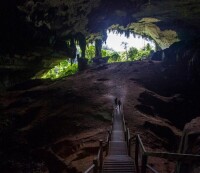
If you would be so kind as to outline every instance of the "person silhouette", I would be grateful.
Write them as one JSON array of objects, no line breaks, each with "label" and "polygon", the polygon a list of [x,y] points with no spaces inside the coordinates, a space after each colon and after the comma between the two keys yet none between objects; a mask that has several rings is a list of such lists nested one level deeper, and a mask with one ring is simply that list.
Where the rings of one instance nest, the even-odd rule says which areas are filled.
[{"label": "person silhouette", "polygon": [[118,101],[119,111],[121,106],[121,101],[119,99]]},{"label": "person silhouette", "polygon": [[114,101],[116,106],[117,106],[118,102],[117,96]]},{"label": "person silhouette", "polygon": [[115,106],[116,110],[118,105],[118,101],[117,97],[114,99]]}]

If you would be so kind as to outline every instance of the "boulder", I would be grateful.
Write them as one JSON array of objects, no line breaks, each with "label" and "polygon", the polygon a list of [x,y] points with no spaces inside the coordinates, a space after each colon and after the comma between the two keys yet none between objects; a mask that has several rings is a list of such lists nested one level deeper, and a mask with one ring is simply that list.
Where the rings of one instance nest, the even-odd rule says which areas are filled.
[{"label": "boulder", "polygon": [[92,61],[94,65],[98,65],[103,64],[108,62],[109,56],[105,56],[107,57],[96,57],[92,59]]},{"label": "boulder", "polygon": [[164,51],[156,51],[158,52],[154,52],[151,57],[151,60],[158,61],[162,61],[162,52]]},{"label": "boulder", "polygon": [[87,69],[88,65],[88,60],[84,58],[78,58],[78,67],[79,71],[83,71],[83,70]]}]

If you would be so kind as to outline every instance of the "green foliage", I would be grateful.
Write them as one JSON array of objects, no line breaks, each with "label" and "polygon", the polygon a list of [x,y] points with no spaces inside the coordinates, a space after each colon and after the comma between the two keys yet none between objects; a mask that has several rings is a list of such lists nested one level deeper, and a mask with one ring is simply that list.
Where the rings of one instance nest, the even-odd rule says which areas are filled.
[{"label": "green foliage", "polygon": [[131,60],[137,60],[138,55],[138,51],[139,52],[137,48],[133,47],[131,47],[128,51],[128,58]]},{"label": "green foliage", "polygon": [[63,61],[62,61],[57,65],[53,68],[51,69],[46,73],[41,76],[41,78],[46,79],[46,78],[55,79],[64,77],[74,74],[78,71],[78,65],[76,64],[71,64],[69,61],[65,60]]},{"label": "green foliage", "polygon": [[102,57],[111,56],[113,53],[113,51],[111,50],[102,49],[102,53],[101,51],[102,55]]},{"label": "green foliage", "polygon": [[[91,45],[89,45],[86,49],[86,54],[85,52],[86,58],[88,59],[89,65],[91,62],[92,58],[96,57],[95,56],[95,46]],[[102,57],[111,56],[114,51],[112,50],[106,49],[102,49],[101,53],[102,55]]]},{"label": "green foliage", "polygon": [[88,60],[89,63],[91,63],[91,59],[95,57],[95,47],[96,46],[90,45],[86,47],[86,50],[85,55]]},{"label": "green foliage", "polygon": [[[103,57],[109,56],[108,63],[120,62],[131,61],[139,60],[143,58],[144,57],[148,57],[152,49],[153,48],[149,45],[151,44],[147,44],[143,49],[139,50],[137,48],[133,47],[132,47],[128,49],[127,50],[127,46],[125,42],[124,41],[125,51],[123,52],[117,52],[112,49],[105,46],[103,47],[101,52]],[[89,64],[92,63],[92,58],[96,57],[95,56],[95,46],[91,44],[92,45],[87,46],[85,54],[87,59],[88,59]]]},{"label": "green foliage", "polygon": [[147,43],[146,48],[146,50],[151,51],[152,49],[152,48],[149,43]]},{"label": "green foliage", "polygon": [[111,52],[113,53],[111,54],[109,59],[108,62],[110,63],[114,62],[118,62],[120,60],[120,56],[119,53],[115,52]]},{"label": "green foliage", "polygon": [[147,44],[143,49],[139,50],[135,49],[137,48],[131,47],[128,51],[128,59],[133,61],[135,60],[139,60],[141,59],[149,56],[152,50],[152,46],[151,48],[150,44]]}]

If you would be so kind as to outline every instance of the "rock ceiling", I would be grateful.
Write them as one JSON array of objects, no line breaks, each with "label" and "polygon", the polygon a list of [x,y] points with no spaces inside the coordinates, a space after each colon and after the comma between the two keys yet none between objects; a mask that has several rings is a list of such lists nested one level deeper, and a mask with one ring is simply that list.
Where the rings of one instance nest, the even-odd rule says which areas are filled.
[{"label": "rock ceiling", "polygon": [[136,22],[140,20],[145,17],[153,17],[159,19],[158,25],[163,29],[174,29],[180,32],[185,32],[189,28],[195,29],[200,27],[199,26],[200,2],[197,0],[171,0],[167,1],[163,0],[159,1],[155,0],[112,0],[62,0],[50,0],[36,1],[30,0],[20,4],[17,6],[19,10],[25,12],[27,22],[32,22],[37,27],[46,26],[50,31],[55,31],[58,36],[64,37],[70,34],[74,34],[78,32],[82,33],[87,34],[95,32],[102,32],[102,30],[106,29],[113,24],[118,24],[126,26],[131,23]]},{"label": "rock ceiling", "polygon": [[[104,40],[106,39],[106,30],[111,27],[116,25],[128,31],[149,37],[155,41],[159,47],[163,49],[168,47],[173,43],[179,40],[186,40],[194,38],[198,36],[200,25],[199,19],[200,13],[200,1],[198,0],[150,0],[2,0],[0,3],[0,18],[1,22],[0,33],[0,62],[1,68],[5,68],[5,64],[14,64],[14,69],[16,65],[20,66],[31,67],[33,74],[45,67],[49,68],[59,58],[69,56],[69,50],[66,44],[66,40],[89,37],[92,35],[101,35]],[[10,58],[8,61],[6,58]]]},{"label": "rock ceiling", "polygon": [[[187,39],[195,36],[200,26],[199,20],[200,8],[200,2],[197,0],[171,0],[167,1],[163,0],[101,0],[26,0],[15,0],[13,1],[9,0],[4,2],[1,2],[3,27],[0,35],[2,38],[0,45],[9,49],[10,44],[4,42],[12,41],[13,47],[18,47],[20,43],[22,46],[31,47],[35,45],[48,44],[53,42],[57,39],[65,40],[65,39],[78,33],[82,33],[83,35],[88,36],[92,33],[103,33],[109,27],[114,24],[118,24],[125,27],[131,24],[132,31],[141,34],[146,34],[152,38],[163,48],[168,47],[172,43],[178,40],[178,37],[181,39]],[[144,25],[144,22],[137,24],[142,18],[151,18],[149,17],[158,19],[156,23],[149,21]],[[178,36],[174,32],[167,33],[171,30],[177,32]],[[10,32],[6,34],[3,32]]]}]

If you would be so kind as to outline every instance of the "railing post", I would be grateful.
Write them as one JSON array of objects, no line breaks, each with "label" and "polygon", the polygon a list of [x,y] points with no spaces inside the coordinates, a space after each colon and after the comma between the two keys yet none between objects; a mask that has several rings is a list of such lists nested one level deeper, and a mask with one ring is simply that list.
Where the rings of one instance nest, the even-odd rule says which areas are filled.
[{"label": "railing post", "polygon": [[127,148],[128,146],[128,128],[126,128],[126,136]]},{"label": "railing post", "polygon": [[144,155],[143,153],[142,158],[142,162],[141,173],[146,173],[146,169],[147,161],[147,155]]},{"label": "railing post", "polygon": [[99,141],[100,153],[100,159],[99,157],[100,161],[100,165],[99,166],[100,170],[102,170],[103,160],[103,141],[101,140]]},{"label": "railing post", "polygon": [[126,142],[127,140],[127,130],[126,128],[124,132],[125,140]]},{"label": "railing post", "polygon": [[139,172],[138,157],[139,151],[139,141],[138,136],[136,136],[136,140],[135,149],[135,162],[136,168],[136,172]]},{"label": "railing post", "polygon": [[98,171],[98,164],[97,159],[94,159],[93,162],[94,166],[95,164],[93,171],[93,173],[97,173]]},{"label": "railing post", "polygon": [[128,146],[128,154],[131,158],[131,139],[129,139]]},{"label": "railing post", "polygon": [[108,129],[108,135],[106,143],[106,157],[108,154],[109,145],[110,137],[110,131]]},{"label": "railing post", "polygon": [[125,141],[127,141],[127,132],[126,123],[124,119],[124,118],[123,116],[124,128]]},{"label": "railing post", "polygon": [[127,128],[127,147],[129,147],[129,139],[130,137],[129,128]]}]

